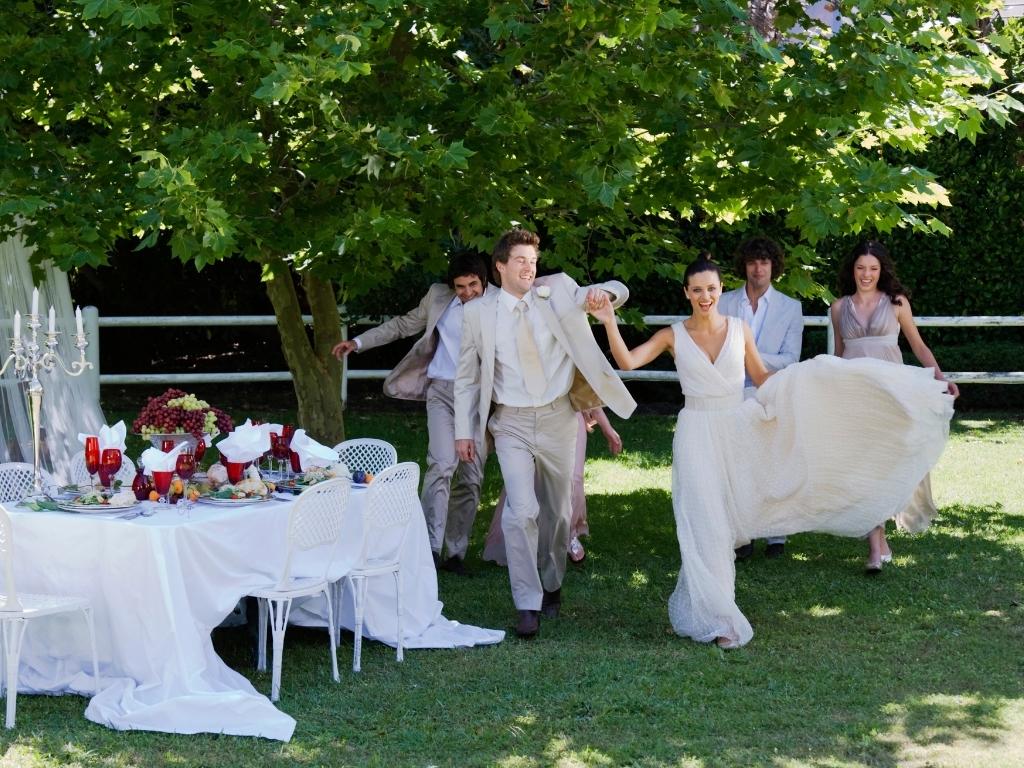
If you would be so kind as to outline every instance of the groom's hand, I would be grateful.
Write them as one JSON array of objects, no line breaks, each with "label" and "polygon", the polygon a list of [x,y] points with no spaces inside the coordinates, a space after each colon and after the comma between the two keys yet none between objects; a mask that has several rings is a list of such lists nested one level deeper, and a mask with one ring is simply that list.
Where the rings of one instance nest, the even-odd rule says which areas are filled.
[{"label": "groom's hand", "polygon": [[457,439],[455,442],[456,452],[462,462],[471,462],[474,460],[475,450],[474,440],[470,439]]},{"label": "groom's hand", "polygon": [[332,354],[339,360],[344,356],[346,356],[353,351],[359,349],[353,340],[346,340],[335,345],[332,349]]}]

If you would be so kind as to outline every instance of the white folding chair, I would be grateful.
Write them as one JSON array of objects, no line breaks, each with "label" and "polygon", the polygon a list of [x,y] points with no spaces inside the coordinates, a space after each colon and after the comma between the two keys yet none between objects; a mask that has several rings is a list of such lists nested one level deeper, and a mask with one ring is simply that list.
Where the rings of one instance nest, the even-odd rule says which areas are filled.
[{"label": "white folding chair", "polygon": [[[19,462],[0,463],[0,502],[19,501],[32,493],[34,486],[34,469],[32,464]],[[43,481],[44,487],[52,482],[48,473],[43,469]]]},{"label": "white folding chair", "polygon": [[358,438],[344,441],[338,444],[333,449],[350,471],[360,470],[371,473],[375,476],[384,469],[396,465],[398,461],[396,449],[389,443],[383,440],[372,438]]},{"label": "white folding chair", "polygon": [[[273,659],[271,701],[277,701],[279,697],[284,638],[293,598],[324,594],[328,609],[328,626],[333,680],[337,683],[340,679],[338,671],[332,593],[327,577],[333,557],[333,549],[341,532],[343,515],[349,499],[350,483],[349,478],[338,478],[320,483],[304,491],[290,509],[285,559],[280,576],[274,584],[251,591],[249,595],[258,598],[259,612],[258,670],[266,671],[266,632],[269,609],[273,646]],[[293,577],[292,572],[296,553],[321,546],[332,547],[332,555],[326,559],[322,574],[316,577]]]},{"label": "white folding chair", "polygon": [[[71,482],[76,485],[88,485],[93,481],[88,472],[85,465],[84,451],[80,451],[72,457],[70,470]],[[121,467],[112,479],[121,481],[123,489],[130,488],[136,474],[136,467],[133,461],[122,452],[122,463]]]},{"label": "white folding chair", "polygon": [[[397,627],[397,661],[403,661],[402,604],[402,580],[400,566],[411,517],[414,513],[423,514],[417,490],[419,481],[419,465],[413,462],[404,462],[384,469],[376,476],[366,492],[363,520],[363,539],[360,557],[356,565],[345,577],[351,588],[355,612],[353,672],[361,671],[362,631],[366,598],[367,578],[392,573],[395,582]],[[383,552],[375,551],[383,541],[394,541],[397,545]]]},{"label": "white folding chair", "polygon": [[100,687],[97,650],[91,604],[87,597],[78,597],[16,593],[13,562],[13,529],[7,510],[0,503],[0,558],[3,562],[3,593],[0,597],[0,622],[5,653],[4,680],[6,687],[6,728],[13,728],[15,723],[19,660],[25,630],[28,620],[59,613],[81,610],[87,621],[92,652],[94,692],[98,692]]}]

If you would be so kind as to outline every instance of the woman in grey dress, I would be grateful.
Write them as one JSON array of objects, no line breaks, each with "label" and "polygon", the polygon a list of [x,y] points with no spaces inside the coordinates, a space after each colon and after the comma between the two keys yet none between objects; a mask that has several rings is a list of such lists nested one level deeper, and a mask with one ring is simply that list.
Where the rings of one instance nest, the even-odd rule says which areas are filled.
[{"label": "woman in grey dress", "polygon": [[[923,367],[933,369],[935,379],[946,381],[932,353],[921,337],[914,320],[907,292],[897,279],[892,261],[886,248],[876,241],[868,240],[858,245],[845,260],[839,272],[839,291],[841,298],[831,306],[830,311],[835,337],[835,354],[846,359],[868,357],[903,364],[903,357],[897,341],[901,330],[912,351]],[[922,530],[937,513],[931,494],[929,478],[925,477],[907,508],[896,517],[898,527],[913,531]],[[884,526],[879,526],[868,535],[869,554],[866,566],[867,574],[878,574],[884,564],[891,561],[892,553],[885,536]],[[955,397],[960,395],[956,384],[948,381],[947,392]]]}]

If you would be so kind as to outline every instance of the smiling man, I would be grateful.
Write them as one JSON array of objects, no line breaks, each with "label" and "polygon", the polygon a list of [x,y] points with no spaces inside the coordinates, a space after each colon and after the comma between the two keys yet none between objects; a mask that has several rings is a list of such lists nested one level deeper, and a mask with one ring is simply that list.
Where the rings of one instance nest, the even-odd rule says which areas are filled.
[{"label": "smiling man", "polygon": [[537,635],[541,614],[551,619],[559,615],[570,533],[571,491],[578,423],[575,411],[606,403],[620,416],[629,417],[636,404],[595,342],[585,308],[607,294],[617,307],[629,296],[625,286],[615,280],[584,289],[563,273],[536,278],[540,241],[536,234],[519,228],[504,233],[494,248],[492,261],[501,289],[466,307],[461,352],[455,386],[455,437],[460,459],[469,463],[484,440],[485,429],[491,430],[507,494],[502,523],[511,589],[518,614],[515,632],[527,639]]},{"label": "smiling man", "polygon": [[[478,507],[486,450],[482,442],[469,460],[460,462],[455,450],[453,386],[461,347],[464,306],[488,291],[498,292],[488,281],[485,261],[477,254],[463,253],[453,256],[449,263],[447,283],[433,284],[416,308],[333,348],[333,353],[337,357],[383,345],[395,340],[423,333],[411,350],[395,367],[384,381],[384,393],[397,399],[425,400],[428,419],[428,457],[421,498],[435,565],[460,575],[465,573],[464,562],[470,534]],[[442,551],[447,551],[447,559],[442,560]]]}]

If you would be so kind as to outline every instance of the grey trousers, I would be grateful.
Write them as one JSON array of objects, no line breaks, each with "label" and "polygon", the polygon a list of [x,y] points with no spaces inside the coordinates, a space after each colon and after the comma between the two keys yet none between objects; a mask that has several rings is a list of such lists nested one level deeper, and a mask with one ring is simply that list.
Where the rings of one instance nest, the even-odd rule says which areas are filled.
[{"label": "grey trousers", "polygon": [[540,408],[516,408],[499,405],[489,421],[507,495],[501,526],[504,536],[511,590],[516,608],[520,610],[540,610],[544,591],[560,589],[566,566],[566,554],[570,536],[572,478],[575,459],[578,419],[567,398],[563,397]]},{"label": "grey trousers", "polygon": [[431,549],[439,555],[445,547],[448,555],[465,558],[472,528],[479,503],[484,464],[486,460],[486,447],[478,444],[474,462],[460,462],[455,450],[453,382],[442,380],[430,380],[426,401],[428,436],[427,468],[424,475],[421,501],[426,521]]}]

